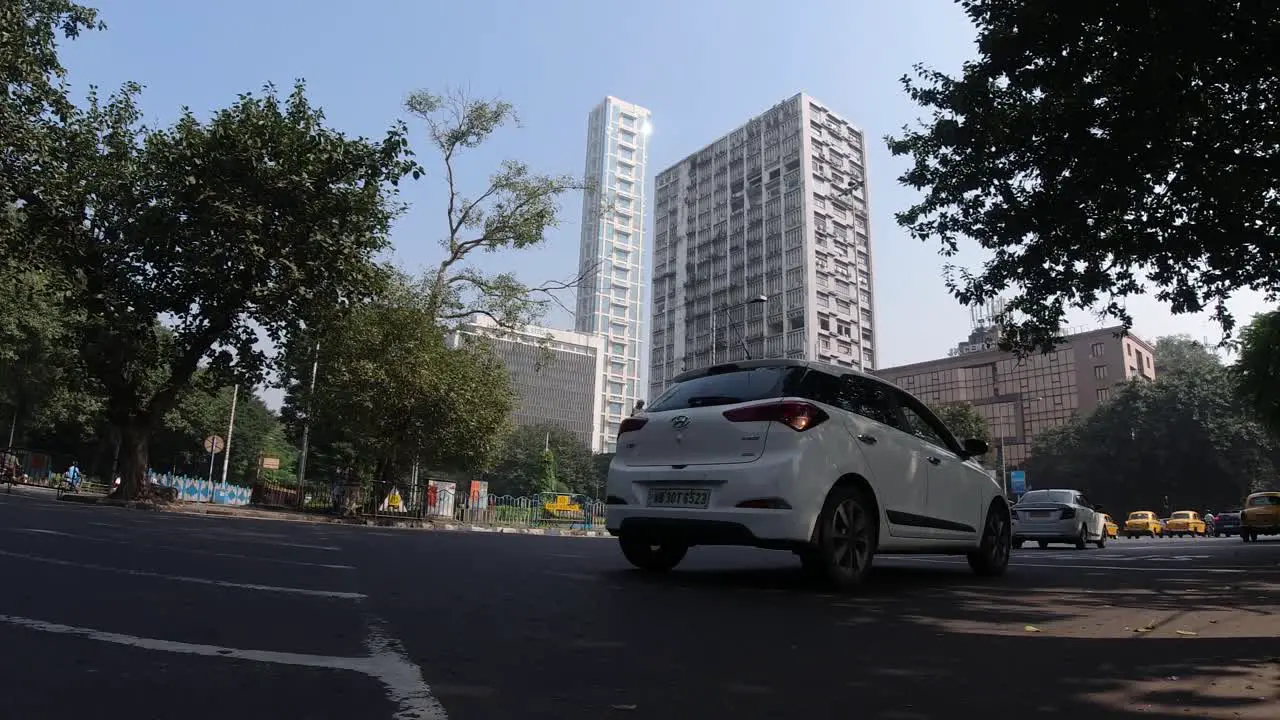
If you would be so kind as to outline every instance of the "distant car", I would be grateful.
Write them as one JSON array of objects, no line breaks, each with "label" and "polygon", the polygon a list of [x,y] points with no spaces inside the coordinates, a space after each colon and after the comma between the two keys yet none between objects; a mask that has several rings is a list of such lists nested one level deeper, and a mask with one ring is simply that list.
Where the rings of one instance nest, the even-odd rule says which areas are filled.
[{"label": "distant car", "polygon": [[1260,492],[1249,495],[1241,514],[1241,525],[1240,532],[1244,541],[1249,542],[1256,541],[1259,536],[1280,534],[1280,492]]},{"label": "distant car", "polygon": [[1188,536],[1199,537],[1207,534],[1207,525],[1196,511],[1175,511],[1165,525],[1165,532],[1171,536],[1184,537]]},{"label": "distant car", "polygon": [[806,569],[843,588],[858,584],[868,574],[875,554],[926,553],[965,554],[975,573],[998,576],[1007,568],[1011,541],[1009,511],[1000,482],[977,462],[989,449],[983,440],[959,440],[920,400],[883,380],[845,368],[812,361],[784,359],[737,362],[684,372],[640,414],[622,421],[607,481],[606,524],[628,562],[647,571],[667,571],[678,565],[692,546],[739,545],[792,550]]},{"label": "distant car", "polygon": [[1233,510],[1219,513],[1215,517],[1215,521],[1213,531],[1214,536],[1218,537],[1236,535],[1240,533],[1241,521],[1241,510]]},{"label": "distant car", "polygon": [[1103,518],[1107,539],[1117,539],[1119,528],[1117,524],[1110,515],[1104,513]]},{"label": "distant car", "polygon": [[1026,541],[1036,541],[1042,549],[1052,543],[1066,543],[1075,545],[1077,549],[1084,549],[1091,541],[1100,548],[1105,546],[1106,538],[1105,520],[1100,506],[1092,505],[1079,491],[1063,489],[1040,489],[1027,492],[1013,508],[1013,547],[1020,547]]},{"label": "distant car", "polygon": [[1146,537],[1159,537],[1163,535],[1164,529],[1162,522],[1157,518],[1155,513],[1150,511],[1134,511],[1129,514],[1124,525],[1124,534],[1127,538]]}]

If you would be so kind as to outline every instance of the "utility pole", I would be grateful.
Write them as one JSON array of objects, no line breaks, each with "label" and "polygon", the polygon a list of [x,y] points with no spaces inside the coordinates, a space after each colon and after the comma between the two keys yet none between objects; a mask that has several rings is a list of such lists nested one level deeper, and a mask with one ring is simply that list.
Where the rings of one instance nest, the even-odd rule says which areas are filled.
[{"label": "utility pole", "polygon": [[233,387],[233,395],[231,403],[229,424],[225,443],[221,483],[225,486],[228,480],[229,460],[231,449],[235,421],[235,417],[238,395],[238,384]]},{"label": "utility pole", "polygon": [[318,363],[320,347],[319,340],[315,344],[313,364],[307,400],[306,416],[303,429],[302,444],[299,460],[298,471],[298,505],[299,509],[305,508],[305,486],[306,470],[309,448],[309,434],[312,414],[314,407],[314,395],[318,370]]}]

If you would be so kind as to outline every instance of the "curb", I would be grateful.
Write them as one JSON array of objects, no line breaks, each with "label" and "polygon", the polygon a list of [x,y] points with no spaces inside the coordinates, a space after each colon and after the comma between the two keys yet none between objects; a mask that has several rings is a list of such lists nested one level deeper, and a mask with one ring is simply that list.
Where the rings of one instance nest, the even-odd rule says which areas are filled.
[{"label": "curb", "polygon": [[251,514],[218,508],[194,506],[187,507],[181,506],[158,507],[147,502],[125,501],[99,496],[87,496],[68,494],[58,499],[63,502],[154,511],[167,514],[188,515],[321,525],[338,525],[408,530],[487,533],[494,534],[533,535],[553,537],[602,538],[612,537],[606,530],[543,528],[525,528],[452,523],[439,523],[427,520],[377,520],[346,518],[321,518],[278,515],[269,513]]}]

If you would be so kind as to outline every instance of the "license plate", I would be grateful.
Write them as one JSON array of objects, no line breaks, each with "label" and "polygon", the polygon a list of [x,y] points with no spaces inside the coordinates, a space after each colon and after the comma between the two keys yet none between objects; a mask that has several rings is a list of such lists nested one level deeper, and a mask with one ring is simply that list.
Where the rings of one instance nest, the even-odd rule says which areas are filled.
[{"label": "license plate", "polygon": [[1030,513],[1030,517],[1037,518],[1047,518],[1051,516],[1051,511],[1034,511]]},{"label": "license plate", "polygon": [[710,491],[703,489],[655,489],[649,491],[648,506],[686,508],[705,508],[709,505]]}]

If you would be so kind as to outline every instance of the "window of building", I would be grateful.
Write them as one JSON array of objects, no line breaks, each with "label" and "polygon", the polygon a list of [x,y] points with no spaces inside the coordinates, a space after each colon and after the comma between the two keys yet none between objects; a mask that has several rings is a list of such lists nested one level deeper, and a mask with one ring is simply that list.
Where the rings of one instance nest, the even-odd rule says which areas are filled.
[{"label": "window of building", "polygon": [[620,116],[620,121],[623,128],[634,128],[636,121],[636,117],[623,113]]},{"label": "window of building", "polygon": [[1097,357],[1102,357],[1104,353],[1105,347],[1104,343],[1093,343],[1091,347],[1091,356],[1096,358]]},{"label": "window of building", "polygon": [[1096,398],[1098,402],[1105,402],[1109,400],[1110,396],[1110,388],[1100,388],[1096,390]]},{"label": "window of building", "polygon": [[634,184],[631,180],[619,179],[617,182],[617,189],[621,192],[630,193],[634,193]]},{"label": "window of building", "polygon": [[1108,369],[1106,365],[1097,365],[1099,366],[1094,366],[1093,371],[1095,379],[1100,380],[1105,380],[1107,377],[1107,371]]},{"label": "window of building", "polygon": [[628,161],[634,160],[634,151],[627,147],[619,146],[618,150],[618,154],[621,159]]}]

